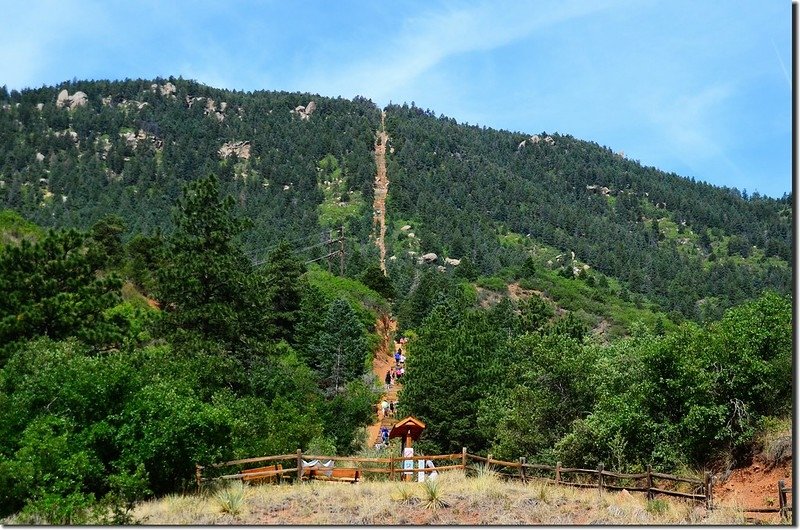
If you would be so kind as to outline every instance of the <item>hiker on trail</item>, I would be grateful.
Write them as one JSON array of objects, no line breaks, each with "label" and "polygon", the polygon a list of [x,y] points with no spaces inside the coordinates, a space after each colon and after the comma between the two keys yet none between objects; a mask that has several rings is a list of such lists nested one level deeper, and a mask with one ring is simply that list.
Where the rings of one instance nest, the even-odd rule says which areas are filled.
[{"label": "hiker on trail", "polygon": [[387,392],[390,388],[392,383],[392,376],[391,371],[387,371],[386,374],[385,379],[385,383],[387,388]]},{"label": "hiker on trail", "polygon": [[390,417],[394,417],[395,409],[395,403],[392,401],[389,402],[389,407]]},{"label": "hiker on trail", "polygon": [[399,349],[395,352],[394,356],[396,364],[399,364],[400,362],[401,354],[401,350]]},{"label": "hiker on trail", "polygon": [[380,430],[381,438],[383,444],[384,442],[384,444],[388,442],[389,434],[389,430],[386,426],[382,426]]},{"label": "hiker on trail", "polygon": [[406,358],[406,356],[405,355],[401,353],[399,357],[399,363],[402,365],[404,365]]},{"label": "hiker on trail", "polygon": [[385,399],[381,401],[381,406],[383,413],[383,414],[384,419],[387,415],[389,408],[389,404]]}]

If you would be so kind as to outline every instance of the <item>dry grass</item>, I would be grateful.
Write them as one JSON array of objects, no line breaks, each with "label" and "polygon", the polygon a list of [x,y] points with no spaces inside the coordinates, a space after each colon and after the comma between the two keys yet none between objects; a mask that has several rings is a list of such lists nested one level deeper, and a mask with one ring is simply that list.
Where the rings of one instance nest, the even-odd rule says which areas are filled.
[{"label": "dry grass", "polygon": [[[247,486],[238,515],[222,512],[212,493],[195,496],[174,495],[138,505],[133,516],[142,524],[155,525],[190,524],[195,525],[215,524],[360,525],[440,524],[445,525],[520,525],[613,524],[625,525],[680,524],[743,524],[744,518],[740,508],[722,508],[709,512],[700,504],[663,497],[648,502],[643,494],[622,492],[605,492],[601,495],[598,490],[562,487],[536,480],[524,484],[518,481],[507,482],[489,470],[479,471],[476,477],[466,477],[462,471],[448,471],[439,474],[433,495],[423,484],[391,482],[378,479],[353,484],[310,481],[296,485],[275,485]],[[424,509],[432,497],[447,503],[434,509]]]}]

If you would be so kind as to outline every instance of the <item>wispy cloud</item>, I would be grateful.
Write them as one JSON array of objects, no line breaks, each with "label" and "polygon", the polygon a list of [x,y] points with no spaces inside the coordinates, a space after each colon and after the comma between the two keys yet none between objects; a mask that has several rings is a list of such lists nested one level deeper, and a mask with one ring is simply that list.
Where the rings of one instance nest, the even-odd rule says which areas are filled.
[{"label": "wispy cloud", "polygon": [[740,168],[727,156],[729,133],[720,129],[717,113],[726,106],[726,101],[734,94],[735,87],[727,82],[708,86],[698,91],[679,95],[662,96],[651,101],[641,108],[642,114],[655,126],[652,130],[658,134],[662,151],[668,151],[668,158],[676,158],[697,172],[710,160],[720,160],[739,177],[744,176]]},{"label": "wispy cloud", "polygon": [[790,76],[777,48],[774,39],[770,39],[770,41],[774,50],[782,71],[786,79],[789,90],[791,91],[792,85]]},{"label": "wispy cloud", "polygon": [[611,1],[583,2],[572,1],[555,3],[515,4],[490,2],[464,8],[458,4],[454,7],[428,11],[405,20],[397,34],[375,44],[365,58],[342,69],[337,65],[315,68],[304,81],[328,93],[349,96],[364,93],[383,103],[400,89],[412,83],[420,76],[448,59],[462,53],[491,50],[511,43],[525,37],[538,29],[590,14],[620,3]]}]

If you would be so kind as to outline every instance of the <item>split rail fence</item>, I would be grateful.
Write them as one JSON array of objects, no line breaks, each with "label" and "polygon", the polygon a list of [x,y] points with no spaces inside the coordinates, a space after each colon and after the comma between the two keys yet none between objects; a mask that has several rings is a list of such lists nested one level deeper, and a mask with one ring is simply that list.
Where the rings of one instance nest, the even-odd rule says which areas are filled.
[{"label": "split rail fence", "polygon": [[[778,495],[778,507],[758,507],[744,508],[742,511],[746,513],[779,513],[782,521],[787,521],[793,524],[793,508],[792,510],[793,498],[791,505],[787,496],[792,495],[792,487],[786,487],[784,481],[780,480],[777,485]],[[753,522],[758,522],[754,518]],[[788,514],[792,512],[791,516]]]},{"label": "split rail fence", "polygon": [[[649,500],[658,495],[678,497],[703,502],[709,509],[713,507],[713,480],[710,473],[706,472],[703,479],[684,477],[654,472],[649,466],[646,473],[626,474],[606,471],[601,463],[596,469],[562,467],[560,462],[553,466],[527,463],[524,457],[514,461],[496,460],[490,454],[485,457],[468,453],[465,447],[461,453],[409,457],[393,456],[386,458],[371,458],[344,456],[305,455],[300,449],[294,454],[289,454],[241,459],[206,466],[196,465],[196,483],[198,488],[213,481],[243,479],[274,479],[279,482],[285,480],[302,480],[305,469],[302,462],[311,460],[342,462],[342,467],[360,470],[360,476],[385,475],[390,480],[397,480],[414,473],[429,472],[435,469],[404,468],[404,462],[432,461],[436,463],[435,471],[458,469],[468,472],[468,461],[481,462],[496,469],[499,474],[508,479],[526,481],[533,479],[541,480],[557,485],[605,490],[622,490],[644,492]],[[274,469],[246,472],[245,465],[267,462],[275,463]],[[791,507],[786,508],[786,492],[791,493],[791,488],[782,488],[780,512],[784,515]],[[235,472],[214,476],[207,476],[225,468],[238,468]]]}]

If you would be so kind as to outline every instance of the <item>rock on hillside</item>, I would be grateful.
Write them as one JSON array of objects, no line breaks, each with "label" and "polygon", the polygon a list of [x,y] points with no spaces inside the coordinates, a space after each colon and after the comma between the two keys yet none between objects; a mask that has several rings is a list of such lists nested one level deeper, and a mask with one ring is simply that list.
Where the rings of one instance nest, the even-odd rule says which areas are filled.
[{"label": "rock on hillside", "polygon": [[88,97],[84,92],[80,91],[75,92],[71,97],[65,88],[58,95],[56,101],[56,107],[59,108],[67,107],[71,109],[86,105],[88,101]]}]

